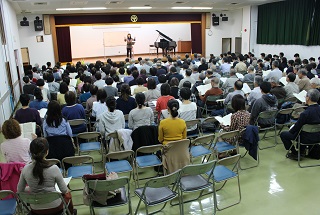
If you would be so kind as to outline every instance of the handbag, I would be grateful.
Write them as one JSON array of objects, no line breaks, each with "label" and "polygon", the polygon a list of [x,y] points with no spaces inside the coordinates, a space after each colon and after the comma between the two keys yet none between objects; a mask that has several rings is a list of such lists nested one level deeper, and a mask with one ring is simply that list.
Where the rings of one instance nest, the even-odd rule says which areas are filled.
[{"label": "handbag", "polygon": [[[98,180],[113,180],[118,178],[118,177],[117,173],[112,172],[106,176],[107,175],[103,173],[101,174],[89,174],[83,175],[82,179],[84,183],[83,196],[83,203],[88,206],[94,202],[98,203],[102,205],[107,205],[107,200],[115,197],[118,192],[119,194],[119,190],[104,192],[106,191],[95,191],[96,186],[98,182]],[[92,181],[93,180],[95,181],[93,189],[90,189],[88,185],[88,181]]]}]

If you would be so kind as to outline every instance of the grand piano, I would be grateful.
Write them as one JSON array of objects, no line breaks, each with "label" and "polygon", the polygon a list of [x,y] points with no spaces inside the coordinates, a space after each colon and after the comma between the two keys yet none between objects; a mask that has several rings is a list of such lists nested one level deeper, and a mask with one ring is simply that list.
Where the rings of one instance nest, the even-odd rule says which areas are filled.
[{"label": "grand piano", "polygon": [[174,41],[169,37],[158,30],[156,30],[159,34],[158,38],[157,37],[157,41],[160,36],[161,37],[160,42],[154,42],[154,45],[157,49],[157,57],[158,55],[158,49],[161,48],[162,50],[163,56],[167,56],[168,52],[168,50],[173,50],[175,56],[175,50],[177,46],[176,41]]}]

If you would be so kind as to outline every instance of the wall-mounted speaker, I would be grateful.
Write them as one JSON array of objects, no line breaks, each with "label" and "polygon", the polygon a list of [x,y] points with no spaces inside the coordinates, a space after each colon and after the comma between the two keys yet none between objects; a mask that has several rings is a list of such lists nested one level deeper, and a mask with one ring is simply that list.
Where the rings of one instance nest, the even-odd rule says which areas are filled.
[{"label": "wall-mounted speaker", "polygon": [[212,17],[212,25],[214,26],[218,26],[219,24],[219,17]]},{"label": "wall-mounted speaker", "polygon": [[34,20],[34,23],[35,31],[42,31],[43,29],[43,23],[41,19],[40,21],[40,19],[37,15],[36,20]]},{"label": "wall-mounted speaker", "polygon": [[222,17],[222,21],[228,21],[228,17],[224,17],[226,16]]}]

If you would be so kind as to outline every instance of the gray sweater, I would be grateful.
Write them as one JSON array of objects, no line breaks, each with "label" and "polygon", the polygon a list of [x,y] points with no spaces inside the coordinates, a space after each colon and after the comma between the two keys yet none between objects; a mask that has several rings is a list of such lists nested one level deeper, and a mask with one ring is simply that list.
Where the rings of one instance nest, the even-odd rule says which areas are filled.
[{"label": "gray sweater", "polygon": [[[261,112],[269,110],[276,110],[277,108],[277,99],[274,95],[270,94],[263,94],[261,98],[257,99],[253,105],[251,112],[250,123],[252,125],[254,124],[257,118],[260,113]],[[258,124],[261,125],[271,125],[273,124],[275,119],[273,118],[270,118],[266,119],[259,119]]]},{"label": "gray sweater", "polygon": [[154,115],[152,110],[150,107],[146,107],[146,108],[139,109],[137,108],[130,111],[128,119],[128,127],[133,129],[134,130],[139,127],[142,126],[147,126],[151,125],[154,121]]},{"label": "gray sweater", "polygon": [[[32,171],[34,167],[34,163],[30,163],[24,167],[21,173],[17,189],[18,192],[24,192],[26,188],[26,184],[27,185],[29,186],[29,190],[34,193],[45,192],[49,192],[56,191],[55,186],[56,182],[61,192],[64,194],[68,192],[68,189],[63,179],[63,177],[58,166],[54,165],[48,168],[45,168],[43,172],[44,179],[44,183],[42,185],[38,185],[39,179],[35,178],[32,173]],[[38,210],[41,209],[48,209],[57,207],[61,204],[61,200],[59,199],[50,203],[41,205],[31,205],[32,209]]]}]

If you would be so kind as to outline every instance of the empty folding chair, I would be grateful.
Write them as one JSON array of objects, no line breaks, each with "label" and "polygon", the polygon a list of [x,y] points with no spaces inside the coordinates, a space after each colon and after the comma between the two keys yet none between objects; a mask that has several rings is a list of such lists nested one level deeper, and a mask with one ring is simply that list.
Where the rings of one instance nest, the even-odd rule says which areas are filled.
[{"label": "empty folding chair", "polygon": [[[215,204],[218,210],[222,210],[230,207],[240,203],[241,199],[241,195],[240,182],[238,170],[238,165],[240,158],[240,154],[239,154],[232,156],[219,160],[213,171],[213,176],[212,176],[215,183],[223,183],[223,185],[218,189],[217,190],[215,185],[214,195],[215,194],[216,196],[216,191],[220,190],[224,187],[228,180],[230,180],[235,178],[237,179],[239,198],[240,199],[236,202],[223,207],[222,208],[218,206],[217,201],[216,202],[217,196],[214,200],[216,201]],[[211,174],[210,170],[208,173],[207,171],[207,175]],[[224,201],[220,201],[221,204]],[[232,167],[227,167],[230,166]]]},{"label": "empty folding chair", "polygon": [[16,214],[17,210],[16,211],[17,205],[19,210],[19,204],[17,200],[16,196],[14,192],[10,190],[1,190],[0,193],[0,215],[11,215]]},{"label": "empty folding chair", "polygon": [[[143,201],[145,205],[146,214],[155,214],[159,212],[166,206],[167,202],[175,198],[179,194],[174,190],[176,190],[177,182],[178,176],[179,178],[180,171],[176,171],[168,175],[160,177],[153,178],[147,181],[144,187],[136,189],[135,192],[139,199],[139,203],[135,212],[136,215],[139,211],[141,201]],[[164,203],[163,207],[159,210],[150,213],[148,207],[153,206],[155,206]],[[180,209],[180,214],[181,212],[181,207]]]},{"label": "empty folding chair", "polygon": [[[95,215],[94,207],[95,208],[109,208],[122,206],[127,204],[128,206],[128,214],[132,214],[131,200],[130,193],[130,179],[127,177],[121,177],[116,179],[110,180],[90,180],[86,181],[89,192],[88,194],[89,200],[90,213],[91,215]],[[105,204],[101,204],[97,202],[92,198],[91,197],[100,195],[97,193],[101,193],[103,197],[107,193],[111,192],[115,193],[115,190],[119,190],[118,191],[114,197],[107,200]]]},{"label": "empty folding chair", "polygon": [[[56,200],[60,199],[62,202],[63,206],[63,210],[61,214],[66,215],[64,214],[71,215],[71,213],[68,208],[68,206],[69,202],[65,202],[64,198],[63,198],[61,193],[56,191],[52,191],[54,192],[49,192],[35,193],[25,192],[17,193],[18,196],[22,203],[24,207],[24,208],[28,210],[28,212],[32,212],[31,211],[30,205],[41,205],[51,203]],[[24,211],[23,209],[23,214],[25,214]],[[29,214],[31,213],[26,213]]]},{"label": "empty folding chair", "polygon": [[200,127],[200,121],[199,119],[196,119],[192,120],[184,121],[186,122],[187,130],[188,132],[186,133],[190,133],[190,132],[193,134],[187,134],[187,138],[190,139],[192,139],[198,137],[200,134],[199,125]]},{"label": "empty folding chair", "polygon": [[[182,168],[181,173],[180,171],[180,176],[178,179],[178,184],[179,182],[178,188],[180,189],[180,193],[181,201],[180,199],[181,209],[181,214],[184,214],[183,204],[189,202],[195,201],[199,199],[202,195],[203,191],[211,187],[213,191],[214,189],[214,183],[210,182],[213,174],[213,171],[215,167],[217,161],[213,160],[206,163],[189,165]],[[184,201],[183,198],[183,193],[199,192],[197,191],[201,191],[198,197]],[[209,176],[207,177],[202,176],[209,172]],[[216,199],[216,195],[213,195],[214,202],[216,202],[215,197]],[[215,206],[213,214],[217,213],[216,212],[216,206]],[[173,204],[173,200],[172,199],[171,204],[172,205],[176,205],[178,204]]]},{"label": "empty folding chair", "polygon": [[[139,179],[139,169],[147,168],[152,167],[158,167],[158,171],[157,175],[159,175],[159,170],[161,165],[162,167],[162,163],[156,153],[159,151],[160,151],[160,157],[161,155],[161,151],[163,146],[161,144],[157,144],[159,145],[145,146],[140,147],[136,150],[135,157],[135,172],[136,178],[135,178],[137,185],[138,188],[139,186],[139,180],[147,179],[149,178],[143,178]],[[145,155],[140,155],[143,154]]]},{"label": "empty folding chair", "polygon": [[[102,153],[103,149],[101,141],[102,141],[102,137],[100,133],[98,132],[85,132],[77,134],[76,139],[76,140],[78,144],[78,155],[80,155],[82,153],[86,153],[94,151],[98,151],[101,155]],[[103,159],[102,157],[101,161]],[[82,141],[84,140],[85,142]]]},{"label": "empty folding chair", "polygon": [[[264,147],[260,147],[260,145],[259,144],[259,149],[261,150],[274,147],[277,145],[276,125],[275,121],[278,111],[278,110],[274,109],[276,110],[271,110],[260,112],[260,113],[257,118],[254,124],[255,126],[259,126],[260,127],[260,131],[263,131],[264,133],[263,137],[259,139],[261,139],[261,140],[265,138],[268,131],[274,131],[274,144],[270,146]],[[262,127],[260,126],[259,121],[261,119],[273,119],[273,120],[272,124],[271,124],[266,127],[262,126]]]},{"label": "empty folding chair", "polygon": [[202,162],[204,162],[206,156],[210,156],[213,152],[211,149],[212,145],[214,142],[215,134],[211,134],[198,137],[195,139],[191,141],[190,154],[192,164],[194,158],[203,157]]},{"label": "empty folding chair", "polygon": [[131,179],[131,173],[133,170],[132,165],[134,157],[134,152],[131,150],[125,150],[127,151],[112,152],[105,155],[105,169],[104,169],[107,173],[116,172],[114,173],[119,173],[130,172],[130,176],[129,179]]},{"label": "empty folding chair", "polygon": [[223,141],[217,141],[213,146],[213,148],[217,156],[217,158],[219,158],[219,154],[224,153],[228,154],[233,151],[236,150],[238,153],[237,143],[237,139],[239,136],[239,130],[235,130],[235,131],[226,132],[222,133],[219,134],[218,140],[220,139]]}]

